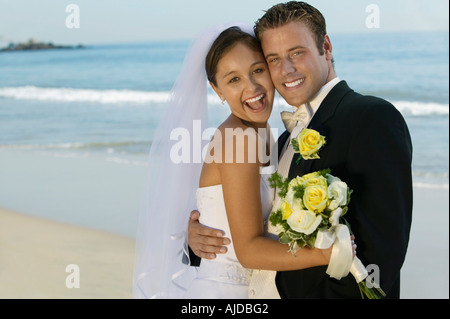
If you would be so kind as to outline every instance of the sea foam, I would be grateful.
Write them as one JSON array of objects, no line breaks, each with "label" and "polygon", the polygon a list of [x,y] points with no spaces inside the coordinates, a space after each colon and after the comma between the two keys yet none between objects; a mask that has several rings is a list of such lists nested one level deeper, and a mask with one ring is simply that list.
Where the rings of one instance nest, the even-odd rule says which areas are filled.
[{"label": "sea foam", "polygon": [[[47,88],[32,86],[21,86],[19,87],[6,87],[0,88],[0,97],[4,98],[24,100],[50,101],[63,102],[80,102],[110,104],[138,104],[165,103],[170,100],[170,91],[149,91],[127,90],[103,90],[87,89],[65,88]],[[438,115],[449,116],[449,105],[429,102],[395,101],[390,101],[403,115],[417,116]],[[220,104],[220,99],[213,93],[208,93],[208,104]],[[275,107],[290,107],[283,99],[278,97],[275,101]]]}]

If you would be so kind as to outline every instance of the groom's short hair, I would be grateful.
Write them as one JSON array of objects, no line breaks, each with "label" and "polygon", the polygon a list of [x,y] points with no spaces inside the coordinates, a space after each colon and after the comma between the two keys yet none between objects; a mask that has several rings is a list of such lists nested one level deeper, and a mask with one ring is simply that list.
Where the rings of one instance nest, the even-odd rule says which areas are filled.
[{"label": "groom's short hair", "polygon": [[296,1],[289,1],[291,2],[277,4],[269,9],[255,24],[254,30],[256,37],[260,40],[263,32],[270,29],[281,27],[291,22],[302,22],[311,30],[315,37],[316,43],[317,46],[321,55],[324,53],[323,48],[324,38],[327,33],[326,30],[326,22],[321,12],[312,6],[304,2]]}]

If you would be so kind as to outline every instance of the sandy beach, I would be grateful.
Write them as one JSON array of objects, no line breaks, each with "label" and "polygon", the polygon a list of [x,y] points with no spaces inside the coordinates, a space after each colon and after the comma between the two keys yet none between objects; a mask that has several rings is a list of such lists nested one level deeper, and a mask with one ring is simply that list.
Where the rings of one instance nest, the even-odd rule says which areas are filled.
[{"label": "sandy beach", "polygon": [[[37,298],[53,299],[92,298],[98,299],[109,298],[132,298],[131,286],[134,252],[134,240],[126,237],[38,218],[0,209],[0,298],[8,299]],[[65,281],[69,276],[68,285],[73,287],[75,270],[70,268],[66,271],[66,266],[74,264],[78,266],[79,282],[79,287],[68,288]]]},{"label": "sandy beach", "polygon": [[[0,209],[0,298],[132,298],[131,290],[134,248],[134,239],[101,231],[75,226]],[[407,256],[402,272],[402,299],[437,299],[449,297],[448,238],[448,213],[449,209],[448,190],[443,189],[415,188],[414,220],[412,227],[410,244]],[[79,265],[80,288],[67,288],[66,279],[74,273],[66,271],[66,267],[71,264]]]}]

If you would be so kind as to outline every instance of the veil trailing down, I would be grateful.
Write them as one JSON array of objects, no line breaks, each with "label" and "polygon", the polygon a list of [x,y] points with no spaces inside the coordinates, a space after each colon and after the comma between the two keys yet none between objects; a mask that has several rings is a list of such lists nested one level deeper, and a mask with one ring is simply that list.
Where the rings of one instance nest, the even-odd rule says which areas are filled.
[{"label": "veil trailing down", "polygon": [[[187,287],[195,276],[195,268],[190,266],[185,237],[190,211],[196,208],[196,191],[203,162],[195,159],[200,158],[207,141],[194,134],[194,126],[201,121],[201,127],[208,128],[207,103],[207,80],[205,68],[205,58],[213,42],[223,30],[235,25],[249,33],[254,33],[250,26],[235,23],[213,27],[200,35],[194,42],[185,58],[179,75],[172,89],[167,109],[154,135],[149,157],[147,181],[138,223],[133,281],[133,298],[182,298]],[[179,149],[173,146],[179,142],[179,132],[188,134],[189,140],[183,139],[183,151],[189,149],[189,156],[180,161],[177,155]]]}]

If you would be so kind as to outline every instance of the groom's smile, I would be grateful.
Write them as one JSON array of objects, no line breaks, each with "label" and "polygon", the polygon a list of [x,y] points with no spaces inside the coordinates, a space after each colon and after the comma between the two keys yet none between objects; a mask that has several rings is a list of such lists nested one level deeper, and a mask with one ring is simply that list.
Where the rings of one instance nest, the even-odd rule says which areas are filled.
[{"label": "groom's smile", "polygon": [[304,78],[300,79],[299,79],[295,81],[289,82],[285,82],[284,85],[285,86],[288,88],[296,88],[300,86],[300,83],[301,85],[304,81]]}]

